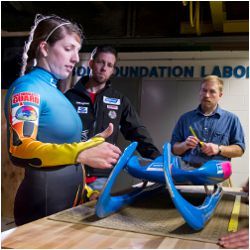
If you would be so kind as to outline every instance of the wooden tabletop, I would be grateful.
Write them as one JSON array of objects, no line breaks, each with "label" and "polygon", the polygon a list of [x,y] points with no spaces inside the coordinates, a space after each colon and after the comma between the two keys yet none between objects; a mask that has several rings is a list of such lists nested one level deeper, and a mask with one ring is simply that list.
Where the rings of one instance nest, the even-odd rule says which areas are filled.
[{"label": "wooden tabletop", "polygon": [[196,249],[215,249],[220,247],[215,244],[196,241],[179,239],[170,237],[156,236],[131,232],[101,228],[97,227],[51,220],[45,217],[39,220],[2,232],[1,243],[2,248],[13,248],[17,249],[24,248],[31,248],[35,249],[39,248],[48,249],[87,248],[89,249],[94,248],[114,248],[139,249],[143,248],[152,249],[162,248],[169,249],[183,249],[187,248]]},{"label": "wooden tabletop", "polygon": [[1,244],[2,248],[13,248],[17,249],[24,248],[30,248],[37,249],[41,248],[46,249],[54,249],[61,248],[59,249],[76,248],[78,249],[83,248],[115,248],[138,249],[145,248],[150,249],[163,248],[167,249],[176,248],[180,249],[187,248],[198,249],[206,248],[210,249],[219,248],[216,244],[185,240],[167,237],[149,235],[124,231],[107,229],[79,224],[74,224],[51,220],[44,218],[12,229],[11,229],[2,233],[1,240]]}]

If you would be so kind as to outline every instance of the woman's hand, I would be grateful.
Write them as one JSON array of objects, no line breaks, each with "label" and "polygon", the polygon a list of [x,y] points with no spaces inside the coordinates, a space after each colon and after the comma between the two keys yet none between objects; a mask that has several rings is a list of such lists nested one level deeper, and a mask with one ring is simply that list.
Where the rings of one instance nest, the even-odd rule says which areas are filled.
[{"label": "woman's hand", "polygon": [[94,168],[102,168],[100,169],[111,168],[117,162],[120,156],[121,152],[119,148],[109,143],[105,142],[97,146],[83,151],[78,155],[77,162],[88,165]]},{"label": "woman's hand", "polygon": [[[90,148],[79,153],[77,160],[77,162],[88,165],[94,168],[104,169],[108,168],[112,168],[112,167],[118,160],[122,152],[119,148],[109,143],[105,142],[101,144],[92,148]],[[106,138],[112,134],[113,132],[113,125],[111,122],[106,130],[95,136],[100,136],[104,138]]]},{"label": "woman's hand", "polygon": [[105,139],[109,137],[113,132],[113,124],[111,123],[109,123],[109,126],[102,132],[94,136],[99,136],[105,138]]},{"label": "woman's hand", "polygon": [[95,192],[90,196],[89,200],[91,201],[93,200],[97,200],[99,197],[100,193],[98,192],[99,193]]}]

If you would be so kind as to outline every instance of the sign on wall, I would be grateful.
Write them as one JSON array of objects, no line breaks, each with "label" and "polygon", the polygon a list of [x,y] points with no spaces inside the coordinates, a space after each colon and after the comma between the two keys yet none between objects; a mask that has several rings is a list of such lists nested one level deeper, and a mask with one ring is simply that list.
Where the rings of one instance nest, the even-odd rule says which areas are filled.
[{"label": "sign on wall", "polygon": [[[125,66],[127,65],[122,66],[118,65],[120,66],[116,66],[114,76],[119,77],[126,77],[130,78],[137,77],[153,78],[151,77],[160,78],[177,78],[182,77],[189,78],[193,78],[197,76],[201,77],[205,77],[207,75],[216,75],[222,78],[232,78],[230,77],[239,78],[249,78],[249,66],[241,65],[216,65],[212,67],[209,67],[205,65],[199,65],[201,66],[193,65],[179,65],[167,66],[163,65],[155,66],[147,66],[143,65],[139,66]],[[90,70],[88,66],[84,65],[80,65],[74,69],[73,76],[77,76],[80,77],[89,74]]]},{"label": "sign on wall", "polygon": [[[114,75],[117,77],[126,77],[131,78],[135,77],[148,78],[202,78],[208,75],[216,75],[222,78],[234,78],[238,79],[245,78],[249,78],[249,68],[247,54],[246,52],[237,52],[236,56],[234,52],[167,52],[159,53],[157,52],[153,53],[120,53]],[[81,54],[81,61],[73,72],[73,77],[80,77],[89,74],[90,70],[88,66],[88,58],[89,54]]]}]

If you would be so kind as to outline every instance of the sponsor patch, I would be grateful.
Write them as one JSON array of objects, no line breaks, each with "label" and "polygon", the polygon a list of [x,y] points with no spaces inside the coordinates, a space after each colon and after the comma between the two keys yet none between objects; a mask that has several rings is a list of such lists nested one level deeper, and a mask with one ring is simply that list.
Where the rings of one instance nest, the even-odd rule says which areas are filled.
[{"label": "sponsor patch", "polygon": [[118,106],[114,105],[107,105],[107,108],[110,109],[114,110],[118,110]]},{"label": "sponsor patch", "polygon": [[116,98],[114,98],[103,96],[103,102],[107,104],[120,105],[120,99]]},{"label": "sponsor patch", "polygon": [[77,113],[83,114],[87,114],[88,112],[88,107],[86,107],[78,106],[77,111]]},{"label": "sponsor patch", "polygon": [[37,112],[34,107],[30,106],[23,106],[19,108],[18,108],[15,114],[15,118],[19,120],[28,121],[36,121],[38,117]]},{"label": "sponsor patch", "polygon": [[112,111],[109,111],[108,115],[111,119],[115,119],[117,116],[117,115],[116,111],[110,110]]},{"label": "sponsor patch", "polygon": [[87,102],[82,102],[76,101],[76,104],[81,105],[89,105],[91,103]]},{"label": "sponsor patch", "polygon": [[31,103],[39,105],[40,103],[40,95],[32,92],[19,92],[21,93],[14,94],[12,98],[12,104],[14,105],[18,104],[19,106],[23,106],[25,102]]}]

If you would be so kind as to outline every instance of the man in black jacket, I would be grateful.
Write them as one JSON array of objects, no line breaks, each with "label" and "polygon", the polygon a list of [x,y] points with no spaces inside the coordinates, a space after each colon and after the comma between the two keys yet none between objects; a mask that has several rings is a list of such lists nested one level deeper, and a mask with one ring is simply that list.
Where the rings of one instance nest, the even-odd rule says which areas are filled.
[{"label": "man in black jacket", "polygon": [[[138,141],[137,151],[144,157],[153,159],[160,155],[158,149],[154,146],[151,138],[147,130],[140,120],[138,115],[127,97],[122,94],[111,87],[110,78],[113,74],[117,58],[117,52],[112,46],[98,46],[93,50],[89,64],[91,70],[90,75],[80,79],[72,89],[68,90],[65,94],[74,106],[81,118],[83,126],[82,137],[82,141],[85,141],[106,128],[110,122],[114,124],[114,133],[106,140],[113,144],[117,144],[118,133],[119,129],[127,141]],[[101,190],[112,170],[90,168],[86,166],[86,182],[95,190]]]}]

